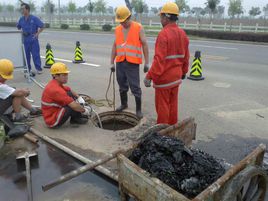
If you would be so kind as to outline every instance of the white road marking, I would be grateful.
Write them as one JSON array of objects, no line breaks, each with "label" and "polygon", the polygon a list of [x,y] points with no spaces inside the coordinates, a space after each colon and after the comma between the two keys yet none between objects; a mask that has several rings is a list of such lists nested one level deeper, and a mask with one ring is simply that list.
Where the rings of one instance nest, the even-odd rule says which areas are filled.
[{"label": "white road marking", "polygon": [[215,83],[212,85],[218,88],[228,88],[232,85],[231,84],[220,82],[216,82],[218,83]]},{"label": "white road marking", "polygon": [[[225,47],[219,46],[214,46],[202,45],[194,44],[190,43],[190,46],[202,47],[209,48],[221,49],[232,50],[238,50],[238,48]],[[155,43],[155,41],[148,40],[148,43]]]},{"label": "white road marking", "polygon": [[[81,63],[79,64],[90,66],[96,67],[100,67],[101,66],[97,64],[87,63]],[[69,63],[73,63],[73,61],[72,60],[68,60],[59,58],[54,58],[54,60],[68,62]],[[45,59],[45,56],[42,56],[40,57]]]},{"label": "white road marking", "polygon": [[202,45],[190,44],[190,46],[202,47],[211,48],[219,49],[234,50],[238,50],[238,48],[230,48],[228,47],[214,46]]}]

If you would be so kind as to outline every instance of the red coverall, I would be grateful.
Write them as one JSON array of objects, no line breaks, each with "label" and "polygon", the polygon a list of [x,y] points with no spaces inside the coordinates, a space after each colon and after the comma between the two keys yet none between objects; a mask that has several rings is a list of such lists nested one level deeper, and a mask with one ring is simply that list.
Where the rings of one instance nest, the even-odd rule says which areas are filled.
[{"label": "red coverall", "polygon": [[65,112],[65,110],[64,106],[66,106],[75,100],[66,93],[71,90],[71,88],[67,86],[59,85],[57,81],[53,78],[46,86],[43,92],[41,100],[41,107],[44,119],[46,124],[50,127],[54,127],[58,125],[62,118]]},{"label": "red coverall", "polygon": [[155,46],[155,53],[153,63],[149,71],[146,76],[146,78],[152,80],[154,84],[153,86],[155,89],[155,104],[157,115],[157,124],[161,123],[173,125],[178,122],[178,93],[182,75],[184,75],[188,72],[189,60],[189,40],[185,32],[174,23],[166,25],[161,31],[158,35]]}]

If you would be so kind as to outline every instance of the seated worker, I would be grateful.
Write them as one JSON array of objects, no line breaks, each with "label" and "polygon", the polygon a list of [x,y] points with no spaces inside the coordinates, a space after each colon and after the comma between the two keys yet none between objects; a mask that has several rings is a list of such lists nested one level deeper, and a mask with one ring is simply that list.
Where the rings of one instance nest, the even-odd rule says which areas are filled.
[{"label": "seated worker", "polygon": [[21,113],[21,107],[23,107],[30,111],[30,116],[35,117],[33,116],[38,116],[42,114],[41,110],[38,108],[32,107],[32,105],[27,101],[26,97],[30,95],[30,93],[29,89],[16,89],[4,83],[8,80],[13,79],[13,73],[14,67],[13,63],[9,60],[5,59],[0,59],[0,115],[4,115],[11,106],[14,111],[14,113],[12,116],[12,120],[18,122],[26,121],[28,117],[22,114]]},{"label": "seated worker", "polygon": [[58,127],[62,125],[70,118],[70,124],[83,124],[87,123],[88,119],[89,118],[85,118],[90,115],[91,112],[89,107],[83,107],[81,104],[85,103],[83,99],[69,87],[64,85],[68,80],[68,76],[69,72],[70,72],[65,64],[60,62],[58,62],[51,65],[50,72],[53,78],[46,86],[43,92],[41,101],[42,107],[43,117],[47,126],[51,128]]}]

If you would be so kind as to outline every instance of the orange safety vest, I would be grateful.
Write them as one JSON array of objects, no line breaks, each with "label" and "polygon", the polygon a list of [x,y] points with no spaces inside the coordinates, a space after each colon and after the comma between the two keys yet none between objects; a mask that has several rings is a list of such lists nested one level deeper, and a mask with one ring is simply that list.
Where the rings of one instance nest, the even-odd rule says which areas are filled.
[{"label": "orange safety vest", "polygon": [[126,38],[126,42],[124,39],[123,27],[122,25],[118,25],[115,30],[115,34],[116,38],[115,42],[116,46],[116,62],[121,62],[125,60],[126,60],[131,63],[137,64],[141,64],[142,62],[142,45],[140,39],[140,32],[142,27],[141,24],[132,21],[131,24],[128,34]]}]

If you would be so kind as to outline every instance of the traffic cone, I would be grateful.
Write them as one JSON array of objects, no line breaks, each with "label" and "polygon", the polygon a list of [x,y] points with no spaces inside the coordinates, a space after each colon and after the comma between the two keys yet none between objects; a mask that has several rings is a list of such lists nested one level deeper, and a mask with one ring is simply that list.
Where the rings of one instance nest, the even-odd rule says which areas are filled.
[{"label": "traffic cone", "polygon": [[80,47],[80,43],[78,40],[76,43],[75,55],[75,59],[74,57],[73,63],[84,63],[85,62],[82,57],[82,51]]},{"label": "traffic cone", "polygon": [[203,80],[205,79],[202,75],[201,58],[201,53],[200,51],[196,51],[195,53],[195,57],[193,61],[191,69],[190,76],[186,77],[189,79],[194,80]]},{"label": "traffic cone", "polygon": [[51,45],[48,43],[47,42],[46,49],[46,60],[44,68],[49,68],[55,63],[52,48],[51,50]]}]

